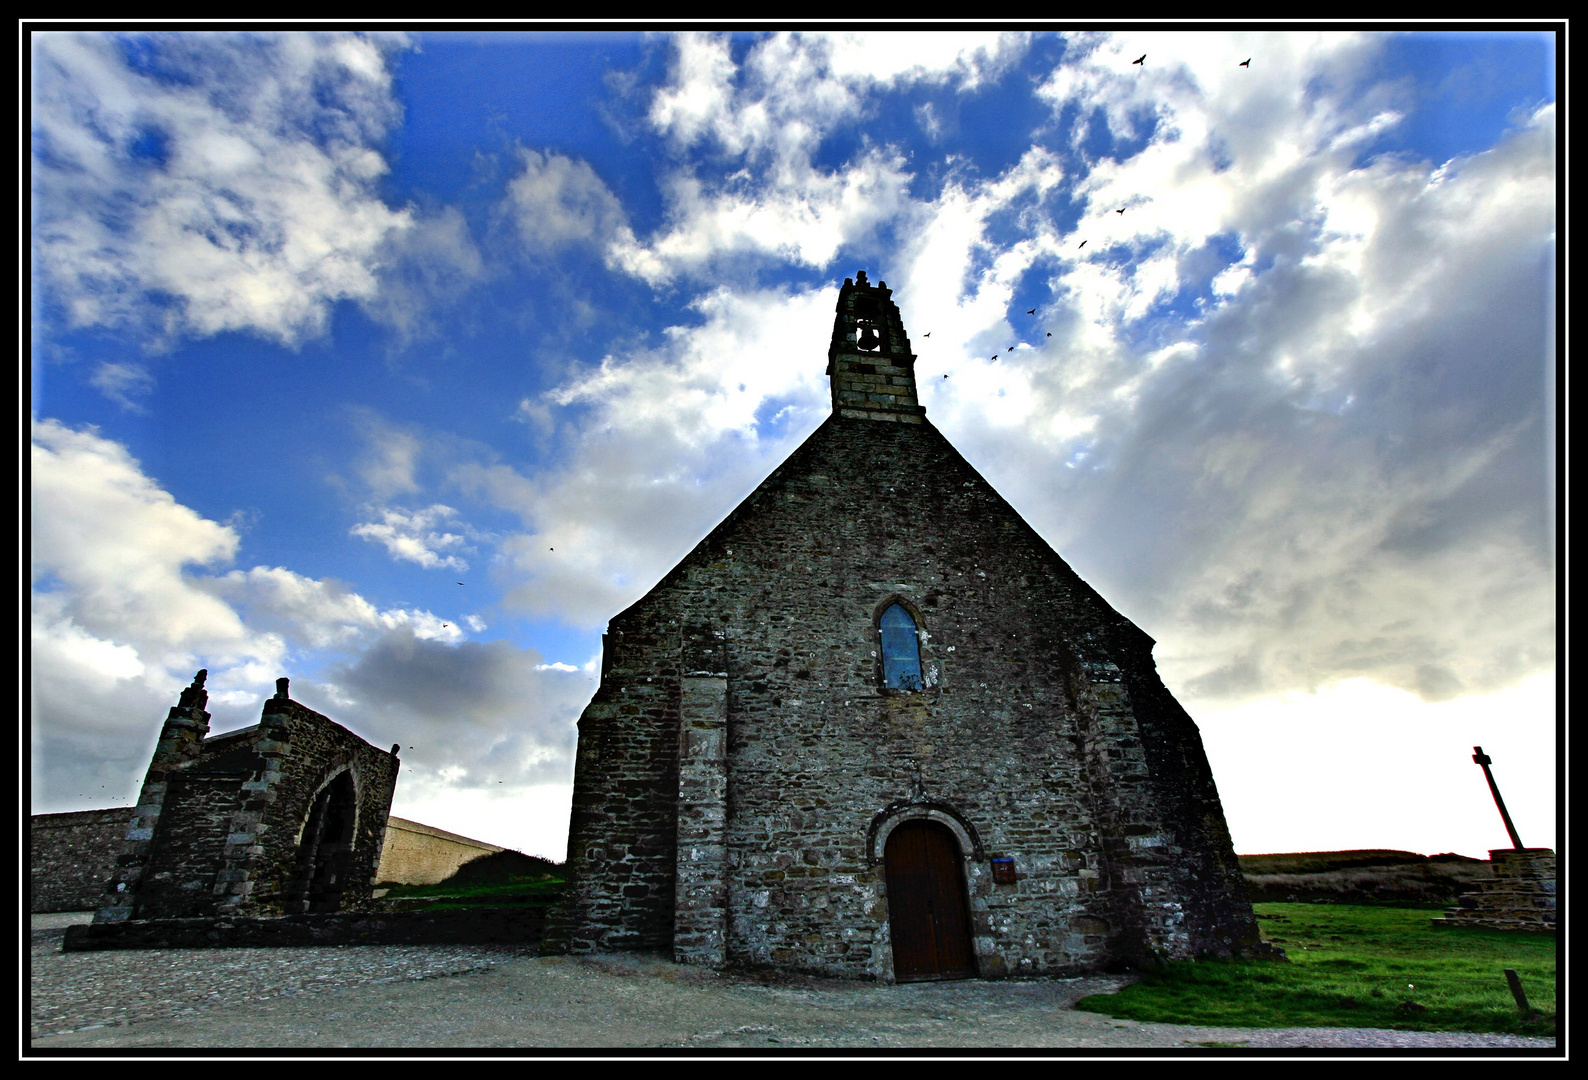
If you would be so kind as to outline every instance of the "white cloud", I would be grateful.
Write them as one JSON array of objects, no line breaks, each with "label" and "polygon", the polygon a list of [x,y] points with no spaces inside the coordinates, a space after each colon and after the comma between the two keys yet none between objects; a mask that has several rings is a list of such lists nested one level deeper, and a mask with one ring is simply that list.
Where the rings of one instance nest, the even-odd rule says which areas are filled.
[{"label": "white cloud", "polygon": [[691,175],[675,174],[666,185],[670,211],[668,225],[644,243],[622,233],[609,250],[609,262],[654,284],[666,283],[679,273],[701,274],[720,259],[738,255],[768,256],[811,267],[825,267],[843,246],[863,239],[881,223],[895,216],[904,204],[910,178],[898,157],[877,151],[843,170],[825,173],[801,161],[792,162],[774,184],[760,185],[748,179],[710,188]]},{"label": "white cloud", "polygon": [[394,329],[403,344],[433,336],[439,323],[436,312],[458,301],[468,290],[486,278],[489,272],[462,213],[455,207],[441,207],[434,212],[414,216],[411,227],[390,230],[382,250],[373,259],[378,280],[375,295],[360,298],[364,309],[375,319]]},{"label": "white cloud", "polygon": [[71,601],[61,613],[91,634],[112,640],[152,642],[171,650],[249,651],[248,634],[231,609],[192,585],[183,572],[185,567],[224,564],[234,557],[239,539],[233,529],[205,519],[177,502],[148,478],[124,448],[87,430],[75,431],[49,419],[34,423],[32,453],[32,571],[36,582],[47,575]]},{"label": "white cloud", "polygon": [[140,328],[164,335],[250,331],[289,345],[323,331],[332,302],[375,298],[379,257],[392,236],[413,226],[411,212],[387,208],[375,189],[387,166],[375,147],[399,114],[385,60],[400,40],[332,34],[113,35],[52,33],[33,36],[34,244],[46,296],[63,307],[72,324]]},{"label": "white cloud", "polygon": [[367,408],[354,412],[353,423],[365,446],[354,463],[354,471],[376,500],[384,501],[398,495],[417,493],[421,489],[416,474],[424,448],[422,441],[413,431],[394,425]]},{"label": "white cloud", "polygon": [[530,531],[502,541],[504,603],[513,608],[583,626],[598,626],[649,587],[825,416],[829,393],[823,373],[833,291],[826,286],[802,292],[719,290],[695,302],[704,324],[671,328],[662,347],[605,357],[599,367],[547,394],[543,405],[568,420],[572,433],[563,468],[529,477],[507,465],[493,462],[459,463],[449,480],[463,492],[519,515]]},{"label": "white cloud", "polygon": [[[162,716],[198,667],[208,668],[214,731],[243,726],[276,677],[302,667],[311,671],[340,656],[347,670],[357,670],[370,650],[419,650],[432,669],[444,668],[466,637],[460,627],[428,610],[406,607],[380,608],[338,581],[310,579],[279,566],[226,570],[238,551],[238,533],[183,506],[149,477],[120,444],[47,418],[32,425],[32,721],[37,810],[85,808],[135,797]],[[323,686],[313,676],[293,679],[293,696],[379,741],[385,737],[383,716],[358,711],[334,681]],[[451,715],[436,699],[414,691],[403,730],[410,733],[427,722],[445,724]],[[445,740],[435,739],[432,762],[446,764]],[[430,713],[412,703],[421,699],[439,707]],[[501,696],[505,691],[483,685],[477,692]],[[478,633],[485,623],[472,617],[469,625]]]},{"label": "white cloud", "polygon": [[[1355,162],[1359,134],[1392,122],[1371,94],[1354,110],[1307,87],[1349,76],[1374,47],[1358,39],[1284,36],[1266,53],[1261,42],[1239,48],[1265,60],[1261,82],[1222,70],[1200,45],[1101,41],[1045,84],[1055,107],[1103,108],[1116,130],[1147,133],[1132,105],[1150,102],[1160,127],[1138,152],[1097,163],[1077,181],[1091,203],[1076,229],[1056,239],[1038,219],[1029,246],[986,238],[986,190],[948,188],[918,238],[899,290],[913,333],[946,327],[953,380],[926,380],[922,397],[937,422],[1104,594],[1158,638],[1161,669],[1186,700],[1225,700],[1365,675],[1434,700],[1497,687],[1553,665],[1553,570],[1539,510],[1545,471],[1538,452],[1546,352],[1543,307],[1555,217],[1553,108],[1541,107],[1489,151],[1447,163],[1391,157]],[[1009,309],[1026,267],[1021,250],[1056,252],[1050,301],[1028,320]],[[1192,315],[1156,313],[1182,289],[1199,296]],[[984,273],[971,272],[984,249],[1002,252]],[[1236,134],[1257,109],[1258,135]],[[1040,348],[1005,350],[1021,334]],[[1150,71],[1127,70],[1144,49]]]},{"label": "white cloud", "polygon": [[1022,33],[983,31],[945,33],[937,31],[876,31],[860,33],[838,33],[826,37],[831,74],[848,83],[874,82],[887,86],[913,82],[952,83],[961,91],[971,91],[1003,74],[1029,47],[1029,35]]},{"label": "white cloud", "polygon": [[507,184],[506,204],[523,242],[530,251],[541,255],[569,244],[601,242],[627,228],[627,220],[617,199],[587,162],[576,160],[555,152],[543,154],[530,149],[519,149],[523,169]]},{"label": "white cloud", "polygon": [[[1491,688],[1553,663],[1552,573],[1529,476],[1538,454],[1541,266],[1554,235],[1554,110],[1542,108],[1488,152],[1445,164],[1392,156],[1357,162],[1363,142],[1403,121],[1391,93],[1372,89],[1349,100],[1327,88],[1362,85],[1379,43],[1356,34],[1211,35],[1080,38],[1039,92],[1056,110],[1100,111],[1115,135],[1140,144],[1066,174],[1056,154],[1036,148],[989,180],[953,172],[930,205],[911,201],[902,167],[871,205],[906,240],[903,268],[888,271],[919,353],[922,398],[934,420],[1099,587],[1159,638],[1164,668],[1191,695],[1211,699],[1367,675],[1429,698]],[[576,465],[562,478],[527,479],[502,466],[473,475],[475,489],[524,508],[537,533],[509,541],[503,553],[526,582],[511,599],[534,610],[609,614],[663,570],[777,459],[749,440],[750,418],[775,391],[692,355],[736,356],[743,345],[709,324],[675,332],[674,350],[615,357],[527,410],[592,405]],[[834,74],[826,45],[783,36],[754,45],[737,67],[723,39],[681,38],[669,84],[654,98],[651,119],[679,150],[711,146],[755,165],[714,185],[681,168],[669,181],[670,222],[642,247],[653,281],[735,251],[813,266],[860,242],[875,222],[840,220],[833,186],[884,159],[874,146],[827,170],[810,169],[808,152],[827,130],[865,115],[869,84]],[[693,455],[732,433],[743,474],[714,471]],[[1080,224],[1062,227],[1048,199],[1063,187],[1083,200]],[[831,290],[809,302],[811,325],[826,328]],[[643,526],[653,492],[669,494],[667,517]],[[1046,284],[1048,296],[1029,317],[1014,302]],[[1507,615],[1497,622],[1479,617],[1489,595]],[[1504,357],[1520,348],[1523,372]]]},{"label": "white cloud", "polygon": [[755,44],[738,67],[732,60],[728,37],[687,34],[673,38],[676,50],[668,84],[656,91],[650,111],[651,123],[679,146],[688,147],[709,138],[733,154],[770,152],[780,164],[809,155],[827,130],[864,114],[866,93],[916,82],[954,85],[969,91],[1006,70],[1027,49],[1026,35],[991,32],[968,33],[914,32],[854,33],[833,34],[775,34]]},{"label": "white cloud", "polygon": [[734,64],[726,37],[679,35],[669,82],[655,93],[649,114],[652,124],[681,153],[707,142],[744,161],[745,167],[721,181],[707,181],[686,164],[674,170],[663,183],[669,216],[665,225],[643,242],[626,231],[615,233],[608,257],[611,264],[659,286],[681,274],[699,275],[731,256],[768,257],[824,269],[844,246],[859,243],[905,208],[910,177],[903,157],[882,147],[869,148],[841,168],[819,169],[812,159],[823,138],[837,127],[862,121],[877,92],[920,81],[971,89],[1005,70],[1027,46],[1024,36],[992,34],[849,34],[835,35],[778,34],[754,44],[741,65]]},{"label": "white cloud", "polygon": [[146,408],[133,398],[147,395],[154,388],[154,378],[147,368],[135,362],[104,361],[99,364],[90,378],[90,384],[111,400],[129,412],[146,413]]},{"label": "white cloud", "polygon": [[466,550],[472,530],[462,525],[463,532],[440,531],[457,515],[456,509],[440,504],[410,512],[395,507],[379,511],[380,521],[359,523],[351,528],[350,534],[383,544],[394,559],[411,561],[427,569],[450,568],[461,572],[468,570],[468,563],[458,555],[441,552]]}]

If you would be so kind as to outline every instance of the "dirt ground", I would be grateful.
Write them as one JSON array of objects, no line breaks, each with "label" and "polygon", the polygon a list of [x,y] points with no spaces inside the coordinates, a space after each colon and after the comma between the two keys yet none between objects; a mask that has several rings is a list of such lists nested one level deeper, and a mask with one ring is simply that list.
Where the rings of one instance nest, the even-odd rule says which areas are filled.
[{"label": "dirt ground", "polygon": [[223,950],[166,950],[60,953],[65,916],[35,916],[31,956],[32,1047],[39,1051],[103,1055],[138,1049],[287,1049],[312,1054],[333,1048],[396,1050],[539,1048],[590,1054],[604,1049],[718,1052],[724,1050],[857,1052],[941,1048],[950,1053],[1152,1051],[1211,1046],[1238,1048],[1553,1048],[1553,1039],[1359,1029],[1236,1029],[1136,1023],[1073,1010],[1074,1000],[1125,985],[1122,977],[874,985],[794,976],[771,979],[721,975],[648,956],[536,957],[499,947],[417,946]]}]

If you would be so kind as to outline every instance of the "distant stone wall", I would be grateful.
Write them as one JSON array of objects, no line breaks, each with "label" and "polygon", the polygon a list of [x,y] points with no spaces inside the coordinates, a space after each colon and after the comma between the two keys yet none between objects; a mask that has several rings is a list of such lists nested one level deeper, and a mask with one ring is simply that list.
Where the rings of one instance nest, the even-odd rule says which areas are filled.
[{"label": "distant stone wall", "polygon": [[64,813],[33,815],[30,823],[31,867],[30,910],[35,913],[91,910],[97,907],[114,868],[116,856],[133,812],[131,807],[114,808]]},{"label": "distant stone wall", "polygon": [[388,817],[384,844],[376,876],[377,883],[422,885],[438,883],[450,877],[464,864],[480,857],[500,852],[503,848],[398,817]]}]

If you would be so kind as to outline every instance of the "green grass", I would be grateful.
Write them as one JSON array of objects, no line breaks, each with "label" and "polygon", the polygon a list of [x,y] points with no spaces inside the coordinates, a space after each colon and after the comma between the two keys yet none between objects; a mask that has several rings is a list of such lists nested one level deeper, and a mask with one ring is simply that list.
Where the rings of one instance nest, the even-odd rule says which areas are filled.
[{"label": "green grass", "polygon": [[560,896],[566,885],[566,876],[558,871],[545,874],[475,882],[452,880],[430,885],[399,885],[390,887],[384,899],[436,898],[434,903],[426,906],[426,910],[449,910],[465,908],[519,906],[549,906]]},{"label": "green grass", "polygon": [[[1430,921],[1440,907],[1270,903],[1254,905],[1265,940],[1284,949],[1290,961],[1207,961],[1168,963],[1119,993],[1083,998],[1075,1007],[1111,1016],[1145,1021],[1240,1027],[1341,1026],[1555,1035],[1556,938],[1546,934],[1435,926]],[[1521,1017],[1502,971],[1515,968],[1537,1017]]]}]

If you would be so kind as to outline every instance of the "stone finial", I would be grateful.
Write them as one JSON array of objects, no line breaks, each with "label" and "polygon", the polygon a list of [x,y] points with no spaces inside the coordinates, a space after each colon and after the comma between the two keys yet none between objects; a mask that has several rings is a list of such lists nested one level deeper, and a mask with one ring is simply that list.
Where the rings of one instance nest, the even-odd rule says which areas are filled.
[{"label": "stone finial", "polygon": [[289,699],[289,694],[288,690],[290,681],[288,677],[281,677],[276,680],[276,685],[277,691],[275,695],[275,699],[285,700]]},{"label": "stone finial", "polygon": [[192,683],[181,691],[178,708],[185,709],[190,709],[194,708],[203,709],[207,703],[207,693],[204,688],[204,684],[207,677],[207,669],[200,669],[196,674]]},{"label": "stone finial", "polygon": [[856,274],[855,281],[857,286],[864,287],[868,285],[867,276],[866,272],[863,270],[859,270]]},{"label": "stone finial", "polygon": [[393,744],[390,751],[391,756],[396,757],[400,748],[400,744]]}]

